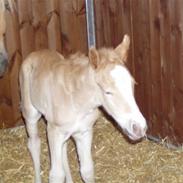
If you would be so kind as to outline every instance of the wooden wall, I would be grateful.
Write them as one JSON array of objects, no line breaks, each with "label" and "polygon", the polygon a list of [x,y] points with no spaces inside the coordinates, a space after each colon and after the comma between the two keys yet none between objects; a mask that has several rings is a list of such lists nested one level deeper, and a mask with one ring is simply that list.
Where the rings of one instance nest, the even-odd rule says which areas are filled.
[{"label": "wooden wall", "polygon": [[131,36],[132,42],[129,58],[128,66],[135,78],[138,84],[136,86],[136,99],[148,122],[149,128],[149,134],[158,138],[166,138],[175,144],[183,143],[183,78],[183,1],[181,0],[99,0],[95,0],[96,20],[97,46],[115,46],[120,42],[124,33],[128,33]]},{"label": "wooden wall", "polygon": [[18,78],[18,71],[22,60],[21,49],[18,22],[18,18],[14,3],[10,5],[7,4],[6,9],[5,15],[6,17],[6,46],[8,54],[9,60],[9,67],[7,72],[3,78],[0,78],[0,128],[14,126],[18,124],[21,118],[21,116],[19,110],[20,106],[19,105],[19,99]]},{"label": "wooden wall", "polygon": [[[129,34],[132,42],[129,57],[128,67],[134,76],[138,84],[136,86],[136,99],[142,111],[145,115],[148,121],[150,134],[156,137],[164,138],[168,137],[173,143],[183,143],[183,132],[182,134],[183,125],[182,121],[183,117],[183,40],[182,34],[183,32],[183,0],[94,0],[95,8],[97,47],[108,46],[115,46],[121,42],[122,38],[125,33]],[[87,53],[86,21],[84,0],[34,0],[30,1],[24,0],[17,0],[17,13],[15,17],[7,14],[7,17],[12,17],[9,27],[9,34],[7,30],[7,43],[8,51],[11,56],[10,65],[12,65],[6,79],[0,80],[0,106],[1,110],[0,115],[0,119],[5,119],[3,124],[10,124],[13,121],[11,117],[13,110],[16,117],[17,111],[17,88],[14,89],[13,85],[16,81],[17,73],[20,61],[30,52],[41,48],[49,48],[58,50],[65,54],[68,54],[77,50]]]},{"label": "wooden wall", "polygon": [[5,35],[8,54],[9,56],[9,67],[7,72],[4,77],[0,79],[0,128],[12,127],[18,125],[19,125],[21,117],[20,110],[20,101],[18,85],[18,73],[22,60],[31,52],[40,49],[47,48],[56,50],[67,55],[78,50],[87,53],[87,37],[86,26],[85,5],[84,0],[12,0],[16,6],[12,11],[7,5],[6,14],[7,30]]}]

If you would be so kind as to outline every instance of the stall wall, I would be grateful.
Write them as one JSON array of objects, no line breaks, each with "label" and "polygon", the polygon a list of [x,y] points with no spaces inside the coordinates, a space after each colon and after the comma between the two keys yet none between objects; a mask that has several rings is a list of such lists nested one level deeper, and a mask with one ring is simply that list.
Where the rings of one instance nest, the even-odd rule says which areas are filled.
[{"label": "stall wall", "polygon": [[149,130],[148,134],[160,139],[167,139],[170,143],[179,144],[183,144],[183,132],[182,134],[183,124],[182,120],[183,118],[183,62],[183,0],[99,0],[95,0],[96,22],[97,45],[100,47],[103,46],[116,46],[121,41],[124,34],[127,33],[130,35],[132,44],[131,45],[128,67],[135,78],[137,82],[136,89],[136,98],[139,105],[147,120],[148,120]]},{"label": "stall wall", "polygon": [[[182,134],[183,125],[182,121],[183,117],[183,40],[182,34],[183,32],[183,0],[95,0],[95,19],[97,47],[114,47],[120,43],[125,33],[129,34],[131,38],[131,46],[127,65],[137,82],[136,89],[136,99],[142,111],[148,120],[149,130],[149,134],[159,138],[165,138],[176,144],[183,143],[183,132]],[[8,24],[6,39],[8,51],[10,55],[10,68],[4,79],[0,79],[0,113],[1,127],[6,126],[15,126],[20,117],[17,78],[18,69],[22,59],[26,57],[32,51],[44,48],[48,48],[57,50],[65,55],[72,53],[78,50],[87,53],[86,18],[84,0],[34,0],[30,1],[24,0],[16,0],[17,11],[13,14],[7,10],[7,18],[12,21]]]}]

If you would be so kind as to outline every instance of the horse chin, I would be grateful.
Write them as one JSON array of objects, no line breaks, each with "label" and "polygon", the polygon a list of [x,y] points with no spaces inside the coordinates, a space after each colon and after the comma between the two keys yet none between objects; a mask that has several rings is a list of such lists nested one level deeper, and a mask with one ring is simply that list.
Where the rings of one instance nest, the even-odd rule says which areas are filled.
[{"label": "horse chin", "polygon": [[139,137],[130,135],[127,137],[131,138],[129,139],[133,141],[138,141],[142,139],[143,137],[144,136]]}]

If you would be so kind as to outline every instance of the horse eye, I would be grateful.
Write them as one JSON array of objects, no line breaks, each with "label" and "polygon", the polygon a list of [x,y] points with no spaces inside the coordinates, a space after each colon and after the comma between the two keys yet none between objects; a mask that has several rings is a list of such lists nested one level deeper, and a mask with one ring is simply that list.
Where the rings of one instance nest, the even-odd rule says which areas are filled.
[{"label": "horse eye", "polygon": [[105,91],[105,94],[108,95],[113,95],[113,93],[109,91]]}]

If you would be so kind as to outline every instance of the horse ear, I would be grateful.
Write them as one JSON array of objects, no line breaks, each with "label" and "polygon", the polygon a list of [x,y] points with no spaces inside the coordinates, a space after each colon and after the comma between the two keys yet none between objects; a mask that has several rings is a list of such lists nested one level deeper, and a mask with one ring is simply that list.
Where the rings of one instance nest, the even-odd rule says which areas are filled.
[{"label": "horse ear", "polygon": [[95,50],[97,49],[93,47],[89,49],[89,59],[91,66],[95,69],[97,69],[99,62],[99,54],[97,50]]},{"label": "horse ear", "polygon": [[125,35],[124,36],[122,43],[118,45],[115,49],[115,51],[120,57],[123,62],[126,62],[127,61],[129,46],[130,48],[130,38],[127,34]]}]

